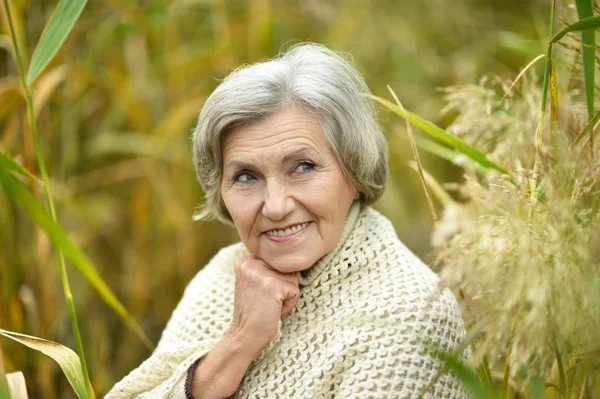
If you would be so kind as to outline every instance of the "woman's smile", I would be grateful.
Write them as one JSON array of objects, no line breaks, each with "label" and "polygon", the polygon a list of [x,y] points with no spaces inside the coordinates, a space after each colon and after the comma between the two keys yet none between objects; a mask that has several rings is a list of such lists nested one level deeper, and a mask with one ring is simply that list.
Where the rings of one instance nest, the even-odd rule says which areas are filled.
[{"label": "woman's smile", "polygon": [[296,243],[299,239],[305,235],[310,227],[310,222],[305,222],[303,223],[295,224],[290,227],[278,229],[274,229],[267,231],[263,234],[270,240],[276,243]]}]

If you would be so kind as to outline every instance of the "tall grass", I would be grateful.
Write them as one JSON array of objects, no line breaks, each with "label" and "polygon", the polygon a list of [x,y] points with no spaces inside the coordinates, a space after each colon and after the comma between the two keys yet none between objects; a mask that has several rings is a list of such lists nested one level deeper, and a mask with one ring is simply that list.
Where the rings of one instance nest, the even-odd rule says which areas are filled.
[{"label": "tall grass", "polygon": [[[42,148],[36,120],[34,113],[33,102],[26,77],[22,59],[17,41],[12,19],[11,12],[7,0],[4,0],[4,5],[10,29],[14,53],[25,99],[25,101],[34,141],[39,170],[41,175],[47,205],[52,221],[56,224],[56,213],[52,196]],[[62,283],[71,321],[82,370],[82,374],[86,389],[87,397],[94,397],[93,391],[89,378],[82,341],[78,326],[76,313],[66,268],[64,256],[61,248],[59,246],[57,253],[60,269]],[[46,43],[41,43],[40,50],[50,46]],[[31,80],[40,72],[34,71]],[[49,61],[50,56],[45,60],[44,64]]]},{"label": "tall grass", "polygon": [[[598,250],[600,231],[598,208],[600,165],[597,155],[600,148],[592,139],[597,124],[592,93],[597,89],[589,68],[589,48],[596,48],[589,33],[600,27],[600,17],[591,15],[591,3],[587,4],[589,13],[582,12],[583,1],[576,2],[580,18],[554,35],[555,5],[552,1],[545,66],[541,83],[533,73],[525,73],[518,83],[497,79],[476,85],[457,86],[446,89],[448,105],[445,110],[455,113],[456,117],[446,131],[379,98],[382,104],[434,137],[440,138],[482,166],[491,159],[514,170],[511,174],[494,167],[478,176],[468,171],[459,187],[463,202],[448,202],[433,237],[444,284],[458,289],[466,307],[465,315],[471,326],[464,344],[472,343],[475,366],[492,369],[493,386],[490,386],[489,372],[477,375],[475,368],[457,362],[454,356],[448,355],[447,364],[475,397],[594,398],[600,395],[600,355],[597,333],[600,329],[600,254]],[[560,91],[568,94],[559,100],[555,65],[561,60],[553,55],[553,48],[565,35],[581,32],[583,39],[578,48],[583,75],[579,89],[585,93],[584,101],[569,86]],[[465,144],[453,145],[450,134],[464,140]],[[551,107],[549,118],[546,112],[548,93]],[[514,86],[520,87],[518,93],[509,93]],[[581,142],[587,134],[590,140]]]}]

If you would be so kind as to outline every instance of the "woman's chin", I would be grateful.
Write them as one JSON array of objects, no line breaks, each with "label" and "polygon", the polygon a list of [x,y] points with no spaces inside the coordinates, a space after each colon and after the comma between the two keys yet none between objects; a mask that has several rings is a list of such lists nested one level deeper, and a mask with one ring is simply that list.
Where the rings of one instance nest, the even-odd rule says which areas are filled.
[{"label": "woman's chin", "polygon": [[282,273],[292,273],[297,272],[308,269],[317,261],[302,255],[298,256],[291,254],[280,256],[275,256],[271,257],[267,256],[263,259],[266,263],[274,269]]},{"label": "woman's chin", "polygon": [[310,224],[307,229],[292,239],[277,241],[263,234],[260,238],[257,257],[265,262],[274,269],[283,273],[293,273],[308,269],[323,255],[319,255],[321,246],[316,233]]}]

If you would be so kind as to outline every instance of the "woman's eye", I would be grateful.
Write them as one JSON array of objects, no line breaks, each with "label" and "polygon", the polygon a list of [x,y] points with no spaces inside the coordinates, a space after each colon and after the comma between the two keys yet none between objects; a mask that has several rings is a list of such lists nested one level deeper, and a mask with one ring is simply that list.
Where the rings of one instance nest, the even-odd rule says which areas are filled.
[{"label": "woman's eye", "polygon": [[306,173],[311,171],[314,170],[315,166],[315,165],[309,162],[302,162],[296,167],[296,171],[300,173]]},{"label": "woman's eye", "polygon": [[236,174],[235,180],[236,182],[247,183],[255,179],[256,178],[252,175],[248,173],[241,173],[237,175]]}]

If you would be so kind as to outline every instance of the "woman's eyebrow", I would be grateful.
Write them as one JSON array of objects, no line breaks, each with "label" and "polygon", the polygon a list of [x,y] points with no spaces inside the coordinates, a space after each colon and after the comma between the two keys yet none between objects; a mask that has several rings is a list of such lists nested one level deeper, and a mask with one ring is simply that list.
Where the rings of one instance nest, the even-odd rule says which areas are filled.
[{"label": "woman's eyebrow", "polygon": [[254,165],[250,163],[234,160],[226,163],[225,168],[231,168],[236,170],[247,169],[253,169]]},{"label": "woman's eyebrow", "polygon": [[285,163],[291,159],[292,159],[300,155],[302,155],[306,153],[311,153],[315,151],[312,148],[307,146],[303,146],[286,155],[281,159],[281,163]]},{"label": "woman's eyebrow", "polygon": [[[281,159],[281,163],[289,162],[289,160],[308,153],[314,153],[315,151],[314,149],[308,146],[303,146],[282,157]],[[243,169],[254,169],[255,165],[251,163],[246,162],[237,160],[231,160],[225,164],[224,168],[230,168],[238,170]]]}]

